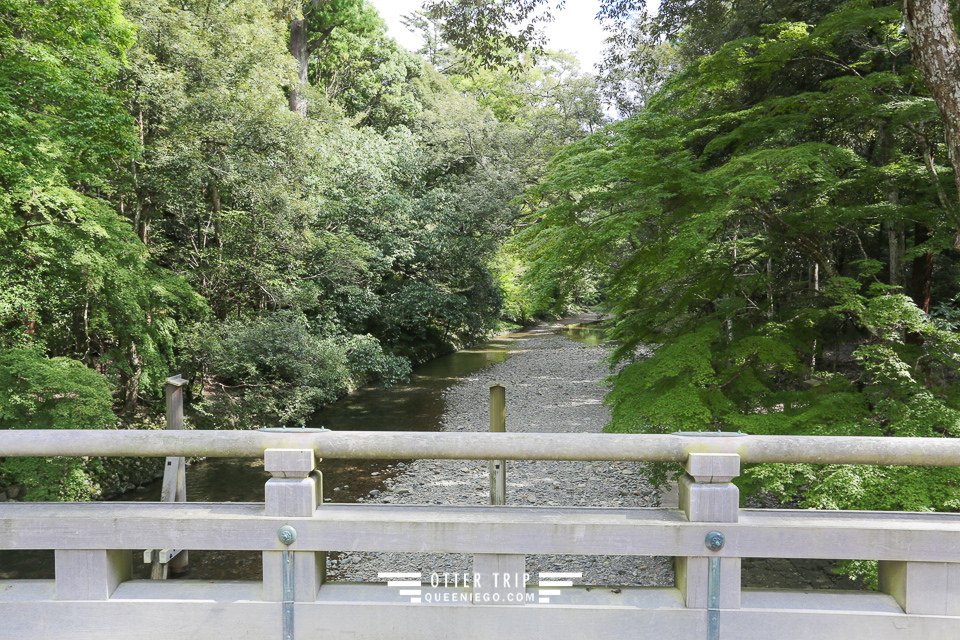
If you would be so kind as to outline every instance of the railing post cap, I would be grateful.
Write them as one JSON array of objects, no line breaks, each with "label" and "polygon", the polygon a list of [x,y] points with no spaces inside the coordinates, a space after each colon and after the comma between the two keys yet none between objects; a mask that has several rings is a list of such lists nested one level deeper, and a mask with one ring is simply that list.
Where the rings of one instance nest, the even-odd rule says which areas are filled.
[{"label": "railing post cap", "polygon": [[169,377],[165,380],[165,384],[169,386],[180,387],[187,385],[188,381],[180,374],[176,374]]},{"label": "railing post cap", "polygon": [[689,453],[684,466],[687,473],[699,483],[728,483],[734,478],[740,475],[740,455],[728,453]]},{"label": "railing post cap", "polygon": [[267,449],[264,453],[264,469],[276,478],[305,478],[316,468],[316,458],[313,449]]}]

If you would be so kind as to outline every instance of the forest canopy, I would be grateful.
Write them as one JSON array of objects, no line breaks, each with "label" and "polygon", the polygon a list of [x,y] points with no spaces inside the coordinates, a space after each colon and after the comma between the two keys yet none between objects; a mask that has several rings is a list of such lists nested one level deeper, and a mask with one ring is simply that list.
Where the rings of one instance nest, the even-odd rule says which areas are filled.
[{"label": "forest canopy", "polygon": [[[11,385],[0,399],[0,421],[5,428],[150,426],[161,412],[164,378],[178,372],[190,379],[191,421],[217,427],[302,426],[319,408],[362,384],[402,381],[413,365],[486,336],[499,326],[506,282],[516,268],[498,254],[520,210],[516,198],[539,177],[552,152],[604,122],[591,78],[564,58],[524,59],[506,87],[496,73],[477,77],[438,68],[392,41],[375,9],[361,0],[334,0],[281,7],[270,0],[36,2],[4,0],[0,30],[0,376]],[[95,419],[50,422],[69,408],[49,409],[42,396],[75,381],[69,406],[99,408]],[[88,477],[69,479],[62,495],[97,492]],[[26,473],[4,463],[14,483]],[[101,412],[105,396],[113,409],[107,420]],[[444,46],[442,56],[463,58]]]},{"label": "forest canopy", "polygon": [[[609,429],[622,432],[735,431],[757,434],[957,437],[960,432],[958,309],[958,202],[939,111],[915,65],[899,4],[857,0],[843,3],[794,3],[774,21],[758,23],[748,9],[737,4],[711,26],[694,17],[673,39],[676,69],[631,117],[560,151],[532,196],[539,205],[527,215],[533,222],[513,241],[533,259],[526,286],[552,292],[551,303],[562,305],[579,294],[585,280],[602,291],[614,317],[618,368],[608,400],[614,415]],[[955,510],[959,477],[957,470],[772,464],[747,470],[744,488],[771,492],[782,500],[824,508]]]},{"label": "forest canopy", "polygon": [[[422,50],[410,52],[394,42],[373,6],[362,0],[185,0],[90,0],[85,2],[0,0],[0,382],[0,428],[155,427],[165,378],[180,371],[188,380],[191,424],[219,428],[305,425],[318,409],[363,384],[402,382],[416,364],[479,340],[505,325],[592,308],[608,313],[613,341],[610,430],[619,432],[740,431],[748,433],[955,437],[960,433],[960,104],[956,104],[960,39],[937,42],[930,32],[937,24],[957,36],[949,1],[878,0],[662,1],[657,10],[638,0],[604,0],[599,17],[611,29],[605,59],[597,70],[582,70],[569,53],[546,51],[541,31],[557,1],[430,0],[405,22],[422,36]],[[747,470],[742,488],[803,507],[957,510],[958,470],[770,465]],[[89,497],[112,471],[92,463],[59,468],[42,488],[57,497]],[[22,483],[37,470],[1,462],[0,480]]]}]

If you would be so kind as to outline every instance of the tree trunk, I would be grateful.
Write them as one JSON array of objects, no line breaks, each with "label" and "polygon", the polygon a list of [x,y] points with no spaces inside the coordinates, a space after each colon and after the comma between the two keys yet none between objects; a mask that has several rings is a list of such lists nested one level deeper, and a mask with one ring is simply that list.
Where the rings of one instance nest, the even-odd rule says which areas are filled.
[{"label": "tree trunk", "polygon": [[[934,261],[934,254],[928,250],[914,258],[912,268],[910,294],[917,306],[927,313],[930,311],[932,278]],[[914,247],[918,246],[930,239],[930,231],[925,225],[918,223],[915,225],[914,240]]]},{"label": "tree trunk", "polygon": [[139,385],[143,370],[142,359],[138,352],[137,347],[135,342],[131,340],[128,352],[128,361],[129,373],[125,373],[121,375],[124,400],[124,410],[128,415],[133,414],[136,409],[139,396]]},{"label": "tree trunk", "polygon": [[774,288],[773,285],[773,261],[772,257],[768,255],[766,262],[766,285],[767,307],[766,315],[768,319],[773,319],[775,315]]},{"label": "tree trunk", "polygon": [[894,286],[902,286],[904,282],[905,229],[902,221],[888,222],[886,226],[889,254],[889,283]]},{"label": "tree trunk", "polygon": [[216,177],[211,178],[209,185],[210,189],[212,213],[212,219],[215,238],[217,245],[220,250],[218,257],[218,261],[222,261],[222,252],[224,244],[220,217],[221,215],[221,200],[220,193]]},{"label": "tree trunk", "polygon": [[139,212],[139,230],[137,230],[139,236],[143,244],[145,245],[149,244],[149,228],[152,206],[149,202],[147,202],[140,205]]},{"label": "tree trunk", "polygon": [[[894,219],[881,222],[881,234],[885,234],[888,251],[888,281],[893,286],[902,287],[904,283],[905,226],[902,220]],[[880,168],[886,166],[893,160],[896,154],[896,141],[891,128],[885,122],[878,126],[878,132],[871,163]],[[899,193],[893,181],[884,188],[884,197],[895,211],[899,206]],[[880,242],[884,240],[881,235]]]},{"label": "tree trunk", "polygon": [[905,21],[912,48],[914,62],[920,71],[937,105],[944,123],[947,154],[954,171],[955,183],[960,194],[960,40],[954,25],[950,0],[904,0],[904,11]]},{"label": "tree trunk", "polygon": [[307,83],[307,76],[309,55],[308,48],[308,30],[306,17],[302,16],[298,19],[292,19],[290,23],[290,38],[289,51],[298,63],[298,82],[290,88],[288,99],[290,110],[304,117],[307,115],[307,102],[305,94]]}]

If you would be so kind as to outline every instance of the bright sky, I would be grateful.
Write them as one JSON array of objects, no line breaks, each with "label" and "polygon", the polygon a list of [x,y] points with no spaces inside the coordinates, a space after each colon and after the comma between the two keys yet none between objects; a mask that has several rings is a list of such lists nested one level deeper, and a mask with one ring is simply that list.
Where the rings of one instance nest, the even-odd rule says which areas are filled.
[{"label": "bright sky", "polygon": [[[567,0],[564,10],[554,11],[554,21],[545,28],[548,39],[548,48],[566,50],[576,54],[584,71],[593,71],[593,65],[601,60],[605,34],[601,26],[595,19],[599,6],[599,0]],[[370,0],[387,23],[390,35],[409,50],[417,50],[421,43],[418,37],[406,29],[401,22],[402,16],[413,12],[420,8],[423,0]]]}]

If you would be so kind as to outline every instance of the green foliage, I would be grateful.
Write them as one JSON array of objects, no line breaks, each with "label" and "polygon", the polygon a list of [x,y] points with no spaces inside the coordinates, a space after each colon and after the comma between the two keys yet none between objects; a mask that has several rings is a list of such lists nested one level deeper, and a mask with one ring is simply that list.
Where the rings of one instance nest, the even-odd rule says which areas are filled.
[{"label": "green foliage", "polygon": [[61,188],[49,190],[32,202],[33,222],[19,221],[12,215],[0,234],[0,275],[11,286],[0,295],[0,324],[3,342],[9,345],[35,345],[52,352],[101,363],[102,368],[128,389],[144,388],[157,393],[174,357],[173,348],[181,318],[201,317],[206,306],[183,280],[149,262],[146,249],[131,231],[127,222],[98,200]]},{"label": "green foliage", "polygon": [[[578,72],[570,59],[558,54],[512,78],[499,69],[473,76],[454,70],[442,73],[392,41],[376,11],[363,0],[342,0],[281,7],[270,0],[93,0],[89,2],[0,0],[0,281],[0,349],[21,358],[15,383],[46,390],[48,366],[71,361],[73,374],[50,398],[65,398],[72,380],[79,398],[96,397],[101,415],[143,428],[155,427],[163,379],[179,370],[201,390],[197,410],[214,425],[304,424],[317,409],[362,384],[396,382],[409,375],[411,364],[482,338],[498,325],[507,280],[494,276],[499,250],[522,205],[515,198],[540,175],[550,153],[602,121],[592,78]],[[33,497],[86,498],[149,472],[150,468],[88,459],[8,469]],[[307,30],[307,115],[291,111],[288,98],[300,79],[289,46],[291,21],[303,19]],[[87,418],[85,405],[60,403],[57,410],[33,408],[28,423],[63,428]],[[95,393],[83,387],[83,371],[110,386]]]},{"label": "green foliage", "polygon": [[98,187],[106,186],[108,173],[134,146],[129,117],[118,98],[108,90],[120,71],[124,51],[130,45],[133,28],[122,16],[117,0],[93,0],[81,3],[61,0],[40,3],[29,0],[4,0],[0,5],[0,81],[0,176],[2,182],[4,207],[29,208],[23,203],[49,187],[67,183]]},{"label": "green foliage", "polygon": [[[552,160],[549,174],[527,197],[537,205],[513,243],[536,259],[521,281],[549,300],[563,300],[588,273],[597,279],[614,314],[618,369],[608,399],[613,414],[610,430],[628,432],[719,430],[780,434],[955,437],[960,434],[957,369],[960,343],[948,324],[958,289],[952,245],[956,219],[941,195],[956,198],[938,163],[946,158],[937,129],[941,126],[916,76],[897,7],[854,0],[825,11],[808,3],[789,3],[777,20],[752,23],[741,15],[736,38],[723,34],[724,22],[696,24],[698,32],[713,29],[711,54],[692,55],[680,35],[678,46],[690,60],[632,117],[565,149]],[[958,475],[954,470],[776,465],[748,469],[742,482],[745,493],[768,491],[785,501],[825,508],[955,510]],[[944,300],[935,319],[925,312],[931,296]]]},{"label": "green foliage", "polygon": [[5,391],[0,400],[0,429],[48,429],[109,428],[115,421],[112,408],[110,384],[106,378],[75,360],[64,358],[47,358],[31,349],[7,349],[0,352],[0,385]]},{"label": "green foliage", "polygon": [[386,26],[372,6],[360,0],[338,0],[324,3],[310,12],[309,21],[315,53],[311,63],[315,83],[325,98],[342,107],[347,116],[365,126],[371,126],[381,131],[400,125],[414,127],[423,116],[424,98],[422,87],[416,80],[422,77],[424,70],[421,60],[401,47],[386,35]]},{"label": "green foliage", "polygon": [[[47,358],[32,349],[0,349],[0,387],[5,391],[0,397],[0,429],[78,429],[112,428],[115,424],[110,386],[106,378],[77,361],[66,358]],[[72,458],[10,458],[0,461],[0,477],[8,483],[23,486],[29,500],[82,500],[94,496],[98,490],[89,466],[84,460]]]},{"label": "green foliage", "polygon": [[[155,399],[174,362],[180,324],[205,313],[205,304],[184,281],[151,261],[147,250],[124,216],[114,209],[124,169],[138,153],[134,122],[117,87],[124,75],[126,49],[133,43],[134,27],[122,14],[119,1],[40,2],[1,2],[0,41],[0,279],[3,283],[0,300],[0,428],[111,428],[117,423],[112,392],[115,388],[129,418],[143,399]],[[80,500],[100,495],[103,486],[116,488],[131,478],[148,479],[151,465],[90,459],[9,459],[0,463],[2,482],[22,485],[29,500],[65,499]]]},{"label": "green foliage", "polygon": [[384,353],[379,344],[371,335],[324,337],[315,334],[304,317],[283,311],[256,319],[224,322],[213,335],[204,335],[202,358],[217,381],[218,389],[213,390],[203,408],[204,412],[216,418],[217,422],[240,429],[274,424],[302,426],[315,411],[365,382],[377,379],[389,384],[406,378],[410,372],[409,363],[404,359]]},{"label": "green foliage", "polygon": [[173,347],[180,318],[203,314],[203,305],[184,282],[148,261],[148,253],[122,216],[113,211],[105,199],[114,192],[113,175],[135,151],[133,123],[113,85],[120,76],[133,30],[115,1],[53,3],[9,2],[4,8],[5,19],[0,27],[0,138],[4,147],[0,170],[0,277],[6,285],[0,295],[0,346],[33,346],[51,354],[80,359],[89,365],[96,362],[120,385],[127,409],[134,409],[140,390],[156,393],[173,360]]},{"label": "green foliage", "polygon": [[462,2],[455,0],[428,0],[423,4],[425,15],[435,21],[444,40],[453,43],[460,49],[469,54],[475,65],[488,68],[509,67],[517,64],[516,54],[543,51],[544,37],[536,25],[550,21],[549,1],[545,0],[515,0],[508,2]]},{"label": "green foliage", "polygon": [[[309,118],[290,112],[284,92],[292,69],[287,51],[285,19],[263,0],[226,3],[131,3],[127,13],[140,28],[130,59],[128,88],[145,149],[124,182],[134,227],[150,248],[152,258],[176,271],[209,302],[216,326],[201,322],[196,332],[222,335],[222,350],[189,348],[194,374],[220,390],[216,398],[233,403],[231,423],[248,407],[263,422],[302,422],[308,413],[368,377],[391,380],[404,358],[418,362],[481,337],[496,325],[501,298],[488,267],[516,209],[510,202],[524,185],[525,158],[510,157],[524,142],[511,138],[513,131],[454,88],[448,80],[386,37],[384,24],[368,5],[345,0],[310,8]],[[294,392],[292,374],[267,362],[304,353],[315,347],[324,353],[308,367],[315,378]],[[258,384],[293,403],[267,402],[242,385],[253,384],[227,361],[233,356],[258,370]],[[237,331],[255,353],[242,353],[225,337],[224,326]],[[295,329],[273,320],[280,317],[299,318],[306,326]],[[278,352],[272,357],[257,345],[254,333]],[[283,335],[294,329],[302,342],[292,339],[286,352]],[[342,362],[347,352],[355,355],[352,365]]]}]

